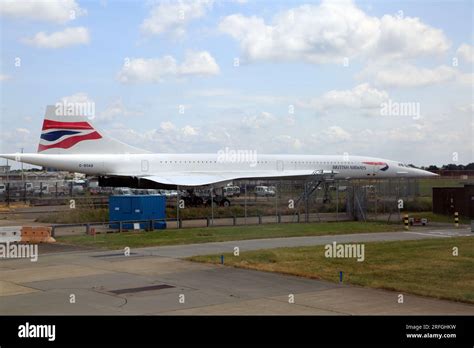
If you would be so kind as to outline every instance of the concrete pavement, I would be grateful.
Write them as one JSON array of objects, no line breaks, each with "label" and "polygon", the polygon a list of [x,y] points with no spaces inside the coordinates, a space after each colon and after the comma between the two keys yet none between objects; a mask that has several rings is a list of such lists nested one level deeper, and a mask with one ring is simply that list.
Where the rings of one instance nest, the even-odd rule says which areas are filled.
[{"label": "concrete pavement", "polygon": [[272,247],[322,244],[332,240],[345,241],[402,240],[426,238],[446,238],[459,235],[471,235],[467,230],[439,230],[431,231],[426,229],[421,232],[404,232],[295,238],[285,238],[178,246],[132,249],[129,257],[118,251],[66,249],[58,254],[50,251],[41,253],[37,263],[24,259],[0,260],[0,315],[23,314],[29,315],[40,314],[98,314],[127,315],[140,314],[178,315],[191,314],[257,314],[318,315],[398,314],[474,314],[474,305],[445,301],[404,294],[404,304],[398,304],[398,292],[363,288],[285,275],[189,262],[180,258],[200,254],[232,251],[234,246],[239,246],[241,251]]}]

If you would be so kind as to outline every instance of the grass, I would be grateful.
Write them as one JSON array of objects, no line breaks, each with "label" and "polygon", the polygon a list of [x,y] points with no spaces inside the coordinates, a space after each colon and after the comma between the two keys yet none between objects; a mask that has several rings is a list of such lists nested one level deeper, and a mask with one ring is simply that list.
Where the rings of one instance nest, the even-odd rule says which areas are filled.
[{"label": "grass", "polygon": [[121,249],[125,247],[141,247],[171,245],[201,243],[254,239],[286,237],[327,235],[397,231],[403,228],[399,225],[389,224],[378,222],[331,222],[327,223],[276,224],[266,225],[252,225],[229,227],[195,228],[180,230],[162,230],[150,232],[128,232],[109,234],[99,234],[94,237],[86,235],[57,237],[58,242],[77,245],[101,247],[109,249]]},{"label": "grass", "polygon": [[[365,243],[365,262],[357,262],[356,259],[328,258],[324,257],[324,246],[285,248],[244,252],[237,258],[231,253],[225,255],[225,264],[236,267],[287,274],[316,279],[322,279],[334,282],[339,282],[339,272],[343,271],[344,282],[360,286],[385,289],[444,299],[474,303],[474,275],[473,271],[474,257],[474,237],[460,237],[458,238],[445,238],[410,241],[382,242]],[[188,259],[194,261],[220,264],[220,254],[209,256],[196,256]],[[454,245],[459,248],[459,256],[452,255]]]},{"label": "grass", "polygon": [[472,177],[467,180],[462,180],[458,178],[452,178],[440,177],[442,178],[424,179],[419,179],[419,192],[421,196],[425,196],[432,197],[432,187],[461,187],[468,183],[472,182]]},{"label": "grass", "polygon": [[49,223],[64,224],[74,223],[97,222],[104,222],[109,220],[109,212],[108,208],[78,208],[74,209],[71,209],[63,212],[59,212],[46,215],[40,217],[35,220],[37,222]]}]

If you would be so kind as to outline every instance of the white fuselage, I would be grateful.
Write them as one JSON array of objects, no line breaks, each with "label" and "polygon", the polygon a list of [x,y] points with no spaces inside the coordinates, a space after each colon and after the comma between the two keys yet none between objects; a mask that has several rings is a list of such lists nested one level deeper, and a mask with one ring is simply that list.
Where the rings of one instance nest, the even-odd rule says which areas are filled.
[{"label": "white fuselage", "polygon": [[11,159],[40,166],[55,168],[61,170],[96,175],[140,176],[157,175],[164,173],[198,173],[202,172],[221,173],[229,173],[234,172],[243,173],[262,172],[266,171],[273,172],[278,171],[285,176],[292,177],[292,172],[296,173],[303,170],[315,170],[334,171],[336,179],[384,178],[399,177],[424,177],[437,175],[426,171],[409,167],[399,162],[385,159],[357,156],[323,155],[259,155],[252,158],[232,158],[222,159],[217,153],[211,154],[63,154],[59,155],[43,154],[19,154],[7,156]]}]

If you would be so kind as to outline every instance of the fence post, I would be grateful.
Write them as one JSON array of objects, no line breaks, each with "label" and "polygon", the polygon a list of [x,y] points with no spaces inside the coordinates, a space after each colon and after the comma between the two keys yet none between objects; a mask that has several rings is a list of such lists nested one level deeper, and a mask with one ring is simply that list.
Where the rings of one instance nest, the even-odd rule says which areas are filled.
[{"label": "fence post", "polygon": [[260,215],[258,216],[258,220],[259,222],[257,223],[262,224],[262,216]]},{"label": "fence post", "polygon": [[119,221],[119,233],[121,233],[123,229],[123,226],[122,221]]},{"label": "fence post", "polygon": [[210,218],[208,217],[206,217],[207,223],[207,227],[211,226],[210,225]]},{"label": "fence post", "polygon": [[236,217],[234,214],[233,219],[233,226],[237,225],[236,224]]},{"label": "fence post", "polygon": [[154,224],[153,220],[150,220],[149,223],[149,231],[153,231],[154,229]]},{"label": "fence post", "polygon": [[90,233],[90,225],[88,224],[86,224],[86,234],[89,235]]},{"label": "fence post", "polygon": [[6,198],[7,206],[11,205],[10,204],[10,183],[7,183],[6,186]]},{"label": "fence post", "polygon": [[26,181],[24,182],[23,193],[23,200],[26,205]]}]

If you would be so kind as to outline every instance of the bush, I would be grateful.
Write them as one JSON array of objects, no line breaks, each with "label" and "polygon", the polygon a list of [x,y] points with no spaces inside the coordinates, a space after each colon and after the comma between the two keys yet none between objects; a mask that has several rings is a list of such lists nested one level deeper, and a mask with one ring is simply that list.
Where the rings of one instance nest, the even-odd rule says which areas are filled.
[{"label": "bush", "polygon": [[408,211],[417,212],[423,212],[432,211],[432,201],[430,200],[424,200],[416,199],[413,201],[408,201],[404,202],[404,210]]}]

